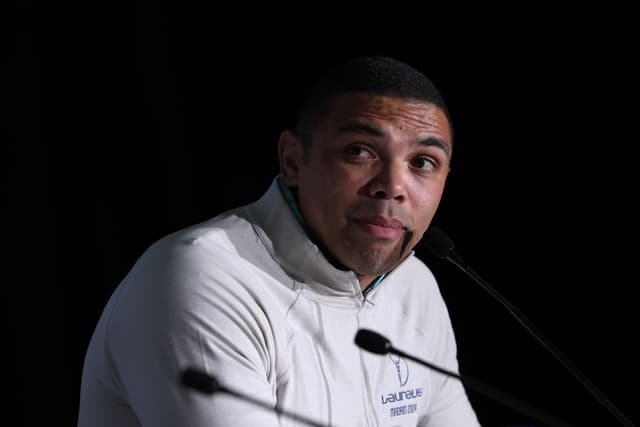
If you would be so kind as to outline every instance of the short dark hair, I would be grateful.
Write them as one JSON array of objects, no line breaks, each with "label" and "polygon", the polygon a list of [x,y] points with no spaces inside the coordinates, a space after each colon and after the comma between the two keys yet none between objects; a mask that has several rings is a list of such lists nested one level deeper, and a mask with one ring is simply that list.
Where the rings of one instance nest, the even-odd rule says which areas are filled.
[{"label": "short dark hair", "polygon": [[313,84],[303,101],[299,111],[296,126],[296,131],[307,147],[310,142],[312,129],[320,118],[328,111],[335,96],[349,92],[357,92],[415,100],[436,105],[444,112],[448,120],[452,133],[453,128],[449,112],[441,94],[432,81],[421,72],[405,62],[386,56],[366,56],[353,58],[333,66]]}]

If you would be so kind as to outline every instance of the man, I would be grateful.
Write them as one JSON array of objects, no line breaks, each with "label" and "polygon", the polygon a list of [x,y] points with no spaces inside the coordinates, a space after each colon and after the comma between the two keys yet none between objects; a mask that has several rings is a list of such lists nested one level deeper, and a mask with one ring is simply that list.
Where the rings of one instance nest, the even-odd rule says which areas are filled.
[{"label": "man", "polygon": [[[445,305],[431,272],[412,252],[432,220],[444,190],[452,152],[452,128],[444,101],[433,84],[413,67],[390,58],[374,57],[350,60],[332,69],[314,85],[301,111],[296,129],[282,132],[279,142],[280,173],[260,200],[159,240],[143,254],[109,300],[89,345],[82,377],[79,426],[276,426],[305,425],[275,411],[300,415],[330,426],[478,426],[477,419],[460,382],[398,357],[368,353],[354,345],[355,332],[366,327],[391,338],[397,347],[447,369],[457,371],[456,342]],[[220,394],[211,396],[184,387],[179,381],[182,371],[191,366],[216,377],[220,384],[275,408],[271,412],[243,398]]]}]

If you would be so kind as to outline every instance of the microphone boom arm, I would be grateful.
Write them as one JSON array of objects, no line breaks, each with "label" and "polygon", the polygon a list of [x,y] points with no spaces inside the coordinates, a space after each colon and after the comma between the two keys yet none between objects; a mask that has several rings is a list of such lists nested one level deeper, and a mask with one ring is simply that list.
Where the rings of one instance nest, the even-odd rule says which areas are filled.
[{"label": "microphone boom arm", "polygon": [[589,391],[596,400],[602,405],[625,427],[636,427],[610,400],[606,395],[602,392],[528,319],[519,310],[463,261],[461,256],[456,252],[454,242],[438,227],[430,226],[425,235],[424,244],[436,257],[450,261],[468,275],[486,291],[504,306],[513,316],[553,357]]},{"label": "microphone boom arm", "polygon": [[270,411],[274,411],[279,415],[285,416],[297,421],[302,422],[312,427],[331,427],[311,419],[295,413],[286,411],[276,406],[275,407],[261,400],[255,398],[249,395],[238,392],[223,385],[213,376],[193,367],[188,367],[182,372],[181,379],[181,384],[205,394],[224,393],[256,405]]},{"label": "microphone boom arm", "polygon": [[566,369],[591,393],[593,397],[605,407],[623,426],[630,427],[635,427],[633,423],[609,400],[607,396],[596,387],[569,359],[516,307],[487,282],[470,267],[465,263],[461,259],[455,252],[446,256],[446,259],[455,265],[468,275],[482,287],[487,292],[502,304],[523,327]]}]

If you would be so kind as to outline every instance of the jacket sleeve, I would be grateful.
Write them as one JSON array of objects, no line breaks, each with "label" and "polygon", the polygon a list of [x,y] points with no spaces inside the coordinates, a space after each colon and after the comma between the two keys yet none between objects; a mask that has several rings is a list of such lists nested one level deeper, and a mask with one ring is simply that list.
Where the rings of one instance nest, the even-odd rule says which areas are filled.
[{"label": "jacket sleeve", "polygon": [[247,284],[251,275],[237,267],[238,261],[221,254],[214,256],[192,244],[168,254],[163,252],[146,254],[135,267],[122,287],[108,325],[105,348],[111,365],[115,383],[143,426],[202,426],[213,427],[256,426],[275,427],[280,425],[274,411],[265,409],[242,398],[218,393],[210,395],[185,387],[180,380],[182,372],[190,366],[215,377],[222,385],[274,408],[276,401],[275,339],[269,317],[252,287]]}]

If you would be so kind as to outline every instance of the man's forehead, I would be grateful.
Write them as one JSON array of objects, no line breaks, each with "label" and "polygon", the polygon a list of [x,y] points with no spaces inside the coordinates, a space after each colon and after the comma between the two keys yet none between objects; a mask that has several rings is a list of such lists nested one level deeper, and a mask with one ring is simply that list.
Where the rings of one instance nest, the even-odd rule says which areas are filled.
[{"label": "man's forehead", "polygon": [[438,133],[447,140],[451,138],[451,132],[449,120],[442,108],[432,103],[419,100],[382,95],[357,93],[347,93],[336,96],[332,106],[326,118],[335,126],[341,128],[345,127],[364,128],[368,126],[375,127],[377,121],[396,123],[400,127],[410,127],[428,133]]},{"label": "man's forehead", "polygon": [[449,126],[447,115],[440,107],[432,103],[426,101],[383,95],[360,93],[345,93],[336,96],[331,104],[327,115],[329,120],[340,120],[355,117],[369,118],[373,120],[377,118],[384,118],[391,119],[395,118],[418,122],[422,121],[445,120]]}]

